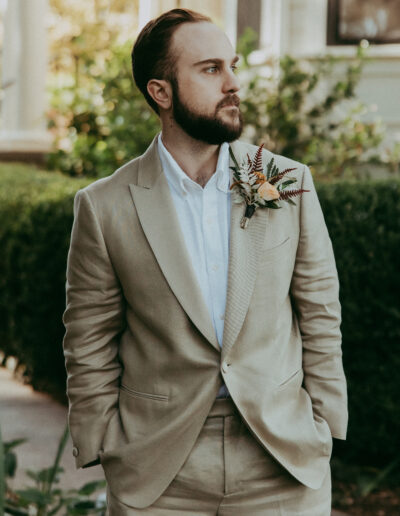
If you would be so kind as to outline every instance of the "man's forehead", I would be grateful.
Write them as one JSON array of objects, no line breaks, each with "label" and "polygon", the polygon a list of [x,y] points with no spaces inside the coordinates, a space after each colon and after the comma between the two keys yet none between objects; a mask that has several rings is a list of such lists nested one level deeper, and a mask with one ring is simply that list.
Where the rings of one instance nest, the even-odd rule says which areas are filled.
[{"label": "man's forehead", "polygon": [[225,33],[215,25],[209,22],[199,22],[197,23],[186,23],[181,25],[175,32],[172,41],[172,45],[173,49],[176,53],[177,59],[188,64],[192,64],[214,58],[225,59],[233,59],[235,56],[234,50]]}]

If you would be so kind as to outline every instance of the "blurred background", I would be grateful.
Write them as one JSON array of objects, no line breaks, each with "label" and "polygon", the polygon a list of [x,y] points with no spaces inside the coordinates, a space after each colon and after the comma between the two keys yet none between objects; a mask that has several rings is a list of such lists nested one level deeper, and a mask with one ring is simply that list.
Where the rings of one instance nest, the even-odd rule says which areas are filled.
[{"label": "blurred background", "polygon": [[332,462],[335,508],[350,515],[400,515],[400,407],[398,403],[400,356],[400,274],[397,264],[400,240],[400,4],[398,0],[65,0],[0,0],[0,432],[0,507],[6,504],[10,514],[27,514],[34,507],[42,514],[93,514],[103,511],[104,489],[100,467],[75,473],[68,434],[64,432],[66,420],[65,374],[62,350],[66,260],[73,217],[73,198],[78,189],[110,173],[145,150],[161,126],[135,86],[131,76],[130,53],[137,34],[149,20],[170,9],[183,6],[209,15],[227,34],[240,56],[241,104],[245,122],[243,139],[310,165],[334,247],[341,286],[343,357],[349,388],[350,427],[347,442],[335,442]]}]

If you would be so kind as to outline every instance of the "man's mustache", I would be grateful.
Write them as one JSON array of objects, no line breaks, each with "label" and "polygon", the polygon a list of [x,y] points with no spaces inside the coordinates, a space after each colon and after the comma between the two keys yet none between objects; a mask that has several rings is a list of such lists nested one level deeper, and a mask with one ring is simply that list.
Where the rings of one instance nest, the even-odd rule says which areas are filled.
[{"label": "man's mustache", "polygon": [[240,103],[240,100],[238,96],[234,94],[233,94],[221,101],[217,106],[217,110],[225,106],[232,105],[239,107]]}]

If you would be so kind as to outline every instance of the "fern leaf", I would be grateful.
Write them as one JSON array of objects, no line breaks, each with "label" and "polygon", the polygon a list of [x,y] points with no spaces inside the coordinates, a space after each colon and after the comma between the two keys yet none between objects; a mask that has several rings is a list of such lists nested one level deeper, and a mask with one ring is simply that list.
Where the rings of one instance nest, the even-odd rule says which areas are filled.
[{"label": "fern leaf", "polygon": [[296,167],[292,168],[288,168],[279,173],[275,174],[277,175],[272,175],[272,176],[269,182],[271,183],[269,184],[274,184],[280,180],[288,173],[294,170],[296,170]]},{"label": "fern leaf", "polygon": [[283,191],[280,195],[280,200],[286,200],[297,196],[303,194],[301,193],[309,192],[309,190],[299,189],[295,189],[297,190],[289,190]]},{"label": "fern leaf", "polygon": [[257,171],[262,171],[262,151],[264,144],[263,142],[259,147],[253,160],[252,164],[252,168],[251,170],[252,172]]}]

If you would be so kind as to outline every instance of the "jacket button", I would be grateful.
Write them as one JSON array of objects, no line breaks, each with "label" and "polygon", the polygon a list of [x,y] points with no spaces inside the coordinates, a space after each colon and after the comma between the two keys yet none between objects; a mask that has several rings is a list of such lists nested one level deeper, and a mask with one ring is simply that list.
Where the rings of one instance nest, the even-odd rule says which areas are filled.
[{"label": "jacket button", "polygon": [[228,369],[231,364],[226,362],[223,362],[222,367],[222,371],[225,373],[227,373]]},{"label": "jacket button", "polygon": [[72,452],[73,456],[76,457],[79,455],[79,451],[77,447],[73,447]]}]

